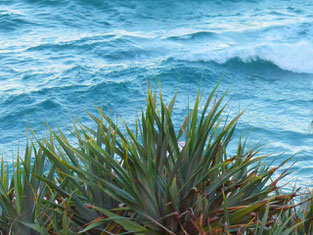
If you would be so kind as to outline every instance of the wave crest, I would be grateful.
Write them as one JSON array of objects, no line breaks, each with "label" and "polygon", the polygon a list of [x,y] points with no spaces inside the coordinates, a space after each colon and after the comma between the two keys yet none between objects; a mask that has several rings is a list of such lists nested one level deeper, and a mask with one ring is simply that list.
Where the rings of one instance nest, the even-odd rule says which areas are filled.
[{"label": "wave crest", "polygon": [[216,33],[209,31],[199,31],[197,32],[191,33],[180,35],[171,36],[167,37],[167,39],[177,41],[195,40],[200,39],[208,39],[213,37],[217,34]]},{"label": "wave crest", "polygon": [[276,65],[282,69],[296,73],[308,73],[313,74],[313,44],[306,41],[304,41],[294,44],[280,44],[264,45],[253,47],[246,47],[228,48],[224,51],[215,51],[202,49],[194,52],[190,54],[183,56],[179,56],[179,60],[196,61],[214,61],[218,63],[223,64],[232,59],[237,58],[246,63],[261,60],[268,61]]}]

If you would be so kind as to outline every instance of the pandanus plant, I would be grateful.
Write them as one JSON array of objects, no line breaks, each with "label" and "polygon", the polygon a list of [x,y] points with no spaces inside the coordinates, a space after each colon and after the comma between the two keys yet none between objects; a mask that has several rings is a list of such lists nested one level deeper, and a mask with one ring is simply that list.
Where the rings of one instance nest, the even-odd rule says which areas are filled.
[{"label": "pandanus plant", "polygon": [[[72,227],[78,227],[76,221],[71,219],[78,205],[75,203],[75,210],[72,209],[73,204],[70,197],[71,187],[67,185],[68,180],[64,179],[59,175],[60,171],[57,167],[50,164],[47,157],[44,149],[50,148],[50,151],[54,151],[50,147],[54,144],[48,144],[47,139],[43,139],[41,145],[46,147],[37,147],[32,141],[26,145],[24,157],[17,154],[16,160],[12,165],[6,164],[2,156],[1,163],[0,200],[0,234],[30,235],[45,234],[73,234]],[[50,187],[45,182],[47,181],[52,182],[57,187],[65,189],[69,192],[64,196],[59,192]]]},{"label": "pandanus plant", "polygon": [[[32,174],[32,173],[42,176],[44,173],[46,165],[46,157],[41,148],[37,150],[33,143],[26,145],[24,159],[18,154],[16,158],[16,162],[11,166],[5,163],[4,159],[2,156],[1,165],[0,199],[0,232],[3,234],[39,234],[39,231],[43,232],[38,224],[46,220],[45,219],[43,213],[47,208],[41,201],[45,196],[48,190],[45,184]],[[48,179],[54,171],[51,169]],[[39,229],[33,230],[31,227]],[[34,159],[32,162],[32,155]]]},{"label": "pandanus plant", "polygon": [[[77,144],[71,144],[62,132],[57,133],[50,130],[57,142],[58,148],[48,147],[37,141],[51,162],[56,168],[60,178],[69,184],[60,185],[41,177],[46,184],[65,198],[70,198],[77,209],[72,219],[76,221],[83,233],[97,234],[101,233],[116,234],[122,232],[141,234],[208,234],[239,233],[243,231],[254,234],[262,234],[278,225],[274,223],[292,208],[289,203],[297,193],[278,194],[278,182],[289,173],[284,171],[274,179],[273,175],[288,159],[284,161],[277,167],[270,167],[262,163],[266,155],[261,155],[259,146],[246,151],[246,141],[238,140],[237,153],[229,153],[228,146],[233,139],[237,123],[242,113],[230,120],[224,115],[227,104],[222,103],[226,95],[216,99],[216,85],[200,111],[200,90],[198,94],[193,109],[186,113],[186,117],[178,130],[175,130],[172,118],[176,96],[166,105],[161,92],[153,92],[148,88],[146,111],[142,111],[141,118],[137,117],[134,131],[125,122],[121,130],[116,123],[99,108],[99,117],[89,114],[97,126],[96,130],[74,122],[73,134],[77,139]],[[295,227],[289,227],[289,231],[294,231]],[[285,227],[278,228],[285,232]]]}]

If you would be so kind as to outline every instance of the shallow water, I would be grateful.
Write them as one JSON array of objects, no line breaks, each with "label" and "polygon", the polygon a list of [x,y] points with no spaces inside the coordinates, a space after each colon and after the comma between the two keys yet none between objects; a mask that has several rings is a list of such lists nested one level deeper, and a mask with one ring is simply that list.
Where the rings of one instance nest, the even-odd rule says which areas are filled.
[{"label": "shallow water", "polygon": [[227,1],[191,0],[169,1],[162,0],[156,1],[44,0],[14,0],[0,2],[0,144],[7,159],[10,159],[17,147],[23,148],[25,127],[31,126],[38,134],[46,130],[42,120],[61,126],[69,126],[74,113],[81,121],[89,123],[84,110],[93,111],[92,103],[98,105],[102,104],[105,111],[124,118],[132,123],[135,105],[138,110],[145,102],[146,80],[154,83],[155,77],[162,82],[162,91],[169,98],[178,88],[179,94],[175,119],[178,124],[186,110],[187,96],[192,101],[203,76],[202,89],[204,98],[225,72],[225,76],[220,87],[221,92],[231,84],[228,96],[232,108],[230,114],[234,115],[244,108],[249,107],[240,122],[238,133],[249,132],[252,143],[265,137],[264,142],[269,142],[269,152],[279,153],[286,151],[282,159],[296,153],[295,175],[307,186],[313,177],[313,138],[310,125],[313,117],[313,4],[310,0],[292,1]]}]

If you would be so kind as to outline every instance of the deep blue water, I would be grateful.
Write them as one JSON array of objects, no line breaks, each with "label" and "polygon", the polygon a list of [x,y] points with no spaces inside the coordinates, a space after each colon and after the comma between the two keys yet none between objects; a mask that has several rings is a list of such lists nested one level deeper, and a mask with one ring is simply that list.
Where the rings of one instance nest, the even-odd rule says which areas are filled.
[{"label": "deep blue water", "polygon": [[105,111],[124,118],[132,124],[135,106],[139,111],[145,102],[146,80],[153,84],[156,78],[161,82],[164,95],[169,98],[178,89],[179,93],[175,115],[176,125],[181,120],[186,109],[188,96],[192,102],[203,76],[201,89],[204,98],[220,78],[225,73],[220,89],[220,95],[227,86],[231,85],[227,98],[230,99],[230,116],[234,115],[244,108],[249,107],[240,122],[238,133],[250,132],[250,140],[254,143],[264,137],[264,142],[270,142],[268,152],[279,153],[285,151],[282,159],[296,153],[296,175],[305,185],[313,180],[313,140],[311,124],[313,117],[313,2],[309,0],[278,1],[182,0],[146,0],[112,1],[90,0],[1,0],[0,5],[0,145],[5,156],[9,161],[17,148],[23,149],[25,127],[31,126],[38,133],[43,133],[46,129],[43,121],[63,127],[69,126],[74,113],[81,121],[90,124],[84,110],[93,111],[92,103],[98,105],[102,104]]}]

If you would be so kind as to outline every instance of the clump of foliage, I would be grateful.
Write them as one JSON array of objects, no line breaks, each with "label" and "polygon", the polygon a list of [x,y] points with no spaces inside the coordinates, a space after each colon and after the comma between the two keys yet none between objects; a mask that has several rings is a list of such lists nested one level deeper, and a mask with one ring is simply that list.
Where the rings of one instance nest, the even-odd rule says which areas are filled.
[{"label": "clump of foliage", "polygon": [[[215,96],[216,86],[200,111],[200,92],[198,92],[193,109],[187,112],[184,120],[179,129],[175,130],[171,115],[174,110],[176,94],[167,106],[161,94],[148,89],[146,110],[137,118],[134,131],[125,122],[122,129],[99,108],[99,117],[89,114],[98,128],[92,129],[78,122],[74,123],[72,133],[77,143],[70,142],[61,131],[50,130],[49,136],[42,140],[35,137],[38,150],[32,142],[26,149],[24,160],[18,156],[11,173],[2,160],[0,191],[0,231],[4,234],[42,234],[215,234],[308,234],[312,233],[313,204],[309,195],[296,205],[294,198],[300,194],[296,191],[288,194],[281,193],[277,184],[290,172],[284,171],[274,179],[274,175],[288,160],[276,167],[266,166],[262,160],[268,156],[261,155],[259,146],[246,150],[246,141],[239,140],[236,154],[231,155],[228,150],[229,143],[233,140],[237,123],[242,113],[228,121],[224,114],[227,104],[223,104],[224,94],[220,99]],[[301,212],[294,210],[302,207]]]}]

